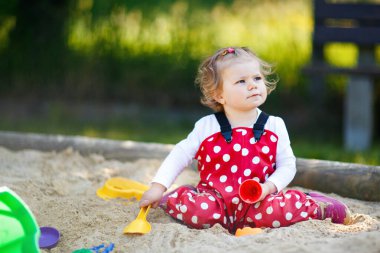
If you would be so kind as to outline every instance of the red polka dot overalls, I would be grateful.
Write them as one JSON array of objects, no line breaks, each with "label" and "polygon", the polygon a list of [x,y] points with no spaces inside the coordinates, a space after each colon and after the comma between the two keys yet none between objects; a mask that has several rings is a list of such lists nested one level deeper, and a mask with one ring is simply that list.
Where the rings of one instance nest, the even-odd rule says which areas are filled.
[{"label": "red polka dot overalls", "polygon": [[295,190],[290,190],[269,195],[261,201],[254,204],[247,204],[240,199],[238,192],[240,184],[248,179],[253,179],[263,184],[275,170],[275,162],[278,137],[275,133],[263,129],[268,116],[263,111],[254,127],[255,131],[261,120],[262,131],[255,134],[252,128],[240,127],[232,130],[223,112],[216,115],[221,128],[221,132],[216,133],[206,138],[201,144],[195,157],[198,161],[198,168],[200,175],[200,182],[196,187],[182,186],[178,188],[168,196],[165,211],[174,218],[193,228],[208,228],[218,223],[233,233],[238,229],[246,226],[255,227],[273,227],[288,226],[297,222],[317,218],[316,214],[318,205],[305,193]]}]

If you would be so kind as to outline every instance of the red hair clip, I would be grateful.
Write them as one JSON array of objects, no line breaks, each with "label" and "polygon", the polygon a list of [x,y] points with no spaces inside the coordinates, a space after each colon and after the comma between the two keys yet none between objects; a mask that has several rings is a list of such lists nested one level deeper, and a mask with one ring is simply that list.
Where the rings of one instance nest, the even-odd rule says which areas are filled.
[{"label": "red hair clip", "polygon": [[231,48],[228,48],[222,52],[222,56],[224,56],[230,53],[233,54],[231,53],[236,54],[235,49],[230,47]]}]

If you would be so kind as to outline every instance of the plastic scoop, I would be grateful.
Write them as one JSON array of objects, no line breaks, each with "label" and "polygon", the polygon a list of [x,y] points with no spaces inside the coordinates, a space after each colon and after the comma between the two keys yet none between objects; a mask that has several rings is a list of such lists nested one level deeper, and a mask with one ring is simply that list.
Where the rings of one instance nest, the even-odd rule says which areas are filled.
[{"label": "plastic scoop", "polygon": [[44,249],[50,249],[56,246],[57,245],[60,238],[60,234],[58,230],[53,227],[40,227],[41,235],[39,239],[39,248]]},{"label": "plastic scoop", "polygon": [[263,230],[260,228],[253,228],[249,227],[245,227],[241,229],[239,228],[238,228],[235,234],[236,238],[237,237],[249,235],[254,235],[258,234],[263,233]]},{"label": "plastic scoop", "polygon": [[145,234],[151,231],[151,226],[149,222],[146,219],[148,213],[150,208],[150,204],[149,206],[141,208],[136,219],[129,224],[124,230],[123,233],[138,234]]},{"label": "plastic scoop", "polygon": [[117,198],[137,198],[135,199],[140,200],[144,192],[149,188],[148,186],[133,180],[125,178],[117,177],[115,178],[111,178],[107,180],[103,187],[102,187],[97,190],[97,196],[104,199]]},{"label": "plastic scoop", "polygon": [[250,179],[245,181],[240,185],[239,190],[239,194],[241,199],[245,202],[249,204],[252,204],[258,201],[262,193],[262,189],[260,183],[252,179]]}]

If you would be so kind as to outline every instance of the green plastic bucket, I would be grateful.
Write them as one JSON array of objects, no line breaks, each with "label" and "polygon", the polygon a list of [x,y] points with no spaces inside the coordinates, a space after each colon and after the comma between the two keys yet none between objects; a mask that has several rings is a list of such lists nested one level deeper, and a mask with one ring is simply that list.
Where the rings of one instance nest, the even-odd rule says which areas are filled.
[{"label": "green plastic bucket", "polygon": [[38,239],[40,235],[40,231],[36,221],[31,211],[18,195],[7,187],[4,186],[0,188],[0,253],[39,253],[40,251],[38,245]]}]

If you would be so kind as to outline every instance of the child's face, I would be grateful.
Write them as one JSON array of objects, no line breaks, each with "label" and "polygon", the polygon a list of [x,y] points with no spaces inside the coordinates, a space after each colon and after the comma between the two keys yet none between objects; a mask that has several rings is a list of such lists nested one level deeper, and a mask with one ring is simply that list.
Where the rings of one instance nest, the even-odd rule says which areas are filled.
[{"label": "child's face", "polygon": [[264,82],[264,78],[260,71],[260,66],[258,61],[254,59],[243,61],[233,61],[223,68],[221,72],[222,82],[222,91],[217,96],[217,101],[223,105],[225,111],[248,111],[256,108],[263,104],[267,97],[267,88]]}]

